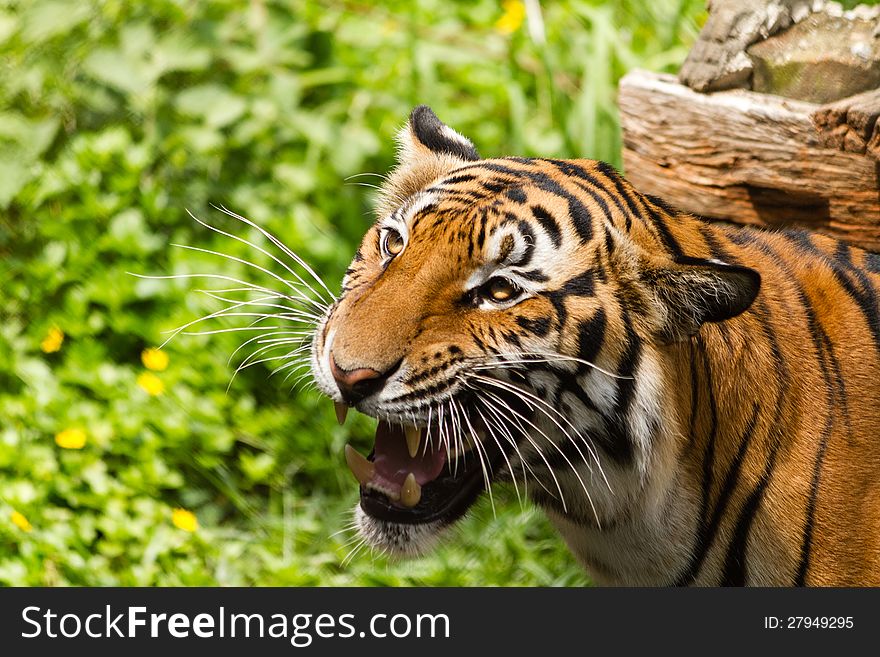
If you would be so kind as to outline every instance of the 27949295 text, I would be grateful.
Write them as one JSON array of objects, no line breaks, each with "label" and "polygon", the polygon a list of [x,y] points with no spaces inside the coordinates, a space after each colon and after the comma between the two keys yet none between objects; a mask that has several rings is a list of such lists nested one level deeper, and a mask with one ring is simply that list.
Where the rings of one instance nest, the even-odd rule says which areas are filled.
[{"label": "27949295 text", "polygon": [[763,627],[766,629],[850,629],[854,628],[854,617],[850,616],[764,616],[764,622]]}]

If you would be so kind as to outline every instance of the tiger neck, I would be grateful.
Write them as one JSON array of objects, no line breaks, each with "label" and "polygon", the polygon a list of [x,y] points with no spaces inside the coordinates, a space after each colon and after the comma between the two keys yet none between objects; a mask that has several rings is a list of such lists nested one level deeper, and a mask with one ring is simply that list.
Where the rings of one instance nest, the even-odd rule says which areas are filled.
[{"label": "tiger neck", "polygon": [[[706,481],[702,473],[711,467],[713,457],[734,458],[729,446],[739,444],[729,436],[733,427],[738,431],[749,423],[748,413],[755,413],[756,402],[734,391],[754,388],[745,384],[751,374],[741,365],[749,350],[748,342],[735,333],[719,327],[709,327],[688,343],[671,347],[668,351],[645,355],[633,406],[639,417],[629,416],[626,437],[632,444],[632,460],[619,461],[600,451],[605,480],[583,465],[582,478],[590,483],[591,502],[570,501],[564,511],[556,501],[549,503],[541,491],[532,494],[598,584],[669,585],[681,579],[690,584],[702,564],[694,563],[694,536],[701,536],[708,498],[693,482]],[[568,477],[564,491],[569,500],[584,500],[584,492],[575,478]]]},{"label": "tiger neck", "polygon": [[[761,376],[750,369],[749,362],[760,362],[754,337],[754,309],[729,322],[705,325],[688,341],[664,347],[641,347],[629,392],[623,381],[616,381],[617,397],[631,400],[621,415],[613,448],[599,451],[608,486],[593,485],[590,504],[573,505],[564,511],[558,505],[539,500],[575,554],[599,583],[656,585],[693,582],[699,570],[699,546],[693,540],[707,533],[707,503],[718,499],[722,484],[711,470],[717,457],[728,463],[736,460],[736,445],[742,445],[758,417],[760,387],[754,384]],[[724,237],[722,230],[687,217],[668,230],[670,240],[691,257],[718,257],[713,246]],[[572,482],[571,497],[584,494]],[[700,491],[699,481],[710,490]],[[585,476],[594,474],[583,468]]]}]

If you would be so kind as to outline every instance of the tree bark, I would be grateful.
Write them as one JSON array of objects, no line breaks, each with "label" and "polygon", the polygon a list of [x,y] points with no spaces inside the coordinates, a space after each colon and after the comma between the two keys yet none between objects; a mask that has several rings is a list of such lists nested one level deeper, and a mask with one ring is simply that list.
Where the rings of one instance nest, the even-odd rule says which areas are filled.
[{"label": "tree bark", "polygon": [[819,133],[820,144],[826,147],[850,152],[867,154],[875,159],[880,160],[880,93],[880,88],[826,105],[813,113],[812,120]]}]

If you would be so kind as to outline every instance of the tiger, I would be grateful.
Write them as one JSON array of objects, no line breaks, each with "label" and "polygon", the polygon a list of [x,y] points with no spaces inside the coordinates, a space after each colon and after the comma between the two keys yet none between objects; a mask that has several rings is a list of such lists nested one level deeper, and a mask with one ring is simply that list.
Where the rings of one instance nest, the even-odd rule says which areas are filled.
[{"label": "tiger", "polygon": [[344,458],[360,487],[354,522],[361,537],[374,548],[399,558],[423,555],[495,484],[506,482],[542,510],[595,584],[633,586],[878,586],[880,577],[880,256],[820,234],[790,229],[768,230],[707,221],[638,191],[611,165],[595,160],[511,157],[481,159],[474,145],[424,106],[415,107],[398,136],[398,161],[380,187],[375,224],[368,229],[342,280],[341,293],[316,325],[309,362],[318,390],[333,399],[340,424],[350,407],[378,420],[374,446],[367,456],[346,444]]}]

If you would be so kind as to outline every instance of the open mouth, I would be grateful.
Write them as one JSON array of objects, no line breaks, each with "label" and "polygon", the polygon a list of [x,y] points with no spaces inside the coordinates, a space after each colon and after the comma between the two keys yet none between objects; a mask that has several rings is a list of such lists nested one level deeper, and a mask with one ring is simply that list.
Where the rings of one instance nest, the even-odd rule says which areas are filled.
[{"label": "open mouth", "polygon": [[448,446],[440,439],[437,427],[430,433],[426,427],[405,426],[379,421],[373,450],[366,458],[349,445],[345,447],[346,462],[360,485],[360,503],[364,512],[377,519],[396,523],[419,524],[437,521],[452,522],[464,514],[485,488],[486,482],[498,468],[503,455],[500,449],[489,441],[482,440],[483,430],[475,426],[473,432],[479,439],[479,446],[472,440],[463,440],[456,446]]}]

